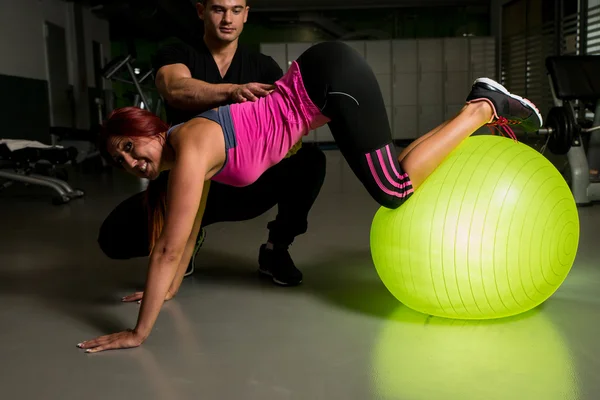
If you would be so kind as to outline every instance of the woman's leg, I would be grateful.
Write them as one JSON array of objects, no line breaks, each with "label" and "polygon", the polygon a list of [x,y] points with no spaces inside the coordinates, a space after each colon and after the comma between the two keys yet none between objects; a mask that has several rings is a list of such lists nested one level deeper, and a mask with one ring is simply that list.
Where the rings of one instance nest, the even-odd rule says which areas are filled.
[{"label": "woman's leg", "polygon": [[[415,147],[422,142],[437,132],[450,122],[452,119],[444,122],[427,133],[409,144],[406,148],[404,148],[398,157],[398,161],[401,162],[406,155]],[[459,115],[466,107],[465,105],[457,115]]]},{"label": "woman's leg", "polygon": [[297,60],[306,90],[313,103],[331,120],[329,126],[338,146],[355,174],[378,203],[389,208],[397,208],[413,193],[415,184],[419,186],[459,144],[483,125],[495,125],[514,136],[511,126],[519,126],[529,133],[542,127],[542,118],[535,106],[527,100],[510,93],[497,82],[484,78],[475,81],[467,98],[467,105],[456,117],[416,141],[400,156],[396,155],[383,99],[376,77],[364,59],[354,50],[340,42],[330,42],[313,46]]},{"label": "woman's leg", "polygon": [[446,125],[449,121],[445,121],[445,122],[435,128],[424,135],[418,138],[412,142],[405,148],[402,151],[398,157],[398,161],[401,162],[407,154],[409,154],[412,149],[414,148],[423,141],[425,140],[437,132]]},{"label": "woman's leg", "polygon": [[443,127],[415,146],[402,160],[401,165],[407,171],[416,189],[462,141],[484,125],[498,128],[501,134],[506,133],[516,141],[516,136],[511,127],[518,127],[526,132],[533,132],[539,130],[543,123],[541,114],[534,104],[528,100],[516,95],[512,94],[497,82],[486,78],[480,78],[475,81],[467,98],[467,104],[455,118],[447,122]]},{"label": "woman's leg", "polygon": [[414,145],[409,152],[399,159],[401,166],[407,173],[410,176],[414,189],[418,188],[421,184],[461,142],[481,127],[490,121],[493,114],[493,109],[487,102],[477,102],[465,106],[456,117],[446,122],[437,129],[431,132],[425,137],[419,139],[412,143]]},{"label": "woman's leg", "polygon": [[340,42],[328,42],[314,46],[301,55],[297,61],[299,66],[305,88],[311,100],[330,121],[328,124],[338,147],[351,169],[371,196],[381,205],[391,208],[398,207],[413,192],[409,177],[401,168],[397,160],[396,148],[392,142],[392,136],[385,107],[376,77],[365,61],[355,50]]}]

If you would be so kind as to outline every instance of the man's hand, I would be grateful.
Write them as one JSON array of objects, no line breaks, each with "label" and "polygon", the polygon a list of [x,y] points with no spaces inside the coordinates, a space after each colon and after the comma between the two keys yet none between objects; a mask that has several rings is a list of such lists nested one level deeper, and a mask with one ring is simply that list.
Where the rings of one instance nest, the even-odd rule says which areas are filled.
[{"label": "man's hand", "polygon": [[250,83],[242,85],[235,85],[231,93],[230,97],[232,101],[236,103],[240,103],[248,101],[256,101],[260,97],[264,97],[271,93],[275,88],[275,86],[270,84],[254,83]]},{"label": "man's hand", "polygon": [[[137,301],[140,305],[142,300],[144,292],[143,291],[141,292],[137,292],[133,294],[125,296],[122,299],[123,302],[132,302]],[[175,295],[168,291],[165,297],[165,301],[172,299]]]}]

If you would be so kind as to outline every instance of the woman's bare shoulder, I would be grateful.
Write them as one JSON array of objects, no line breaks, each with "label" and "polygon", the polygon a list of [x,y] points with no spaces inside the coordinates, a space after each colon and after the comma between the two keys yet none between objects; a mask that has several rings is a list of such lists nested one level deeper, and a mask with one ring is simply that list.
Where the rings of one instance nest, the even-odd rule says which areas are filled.
[{"label": "woman's bare shoulder", "polygon": [[169,142],[177,154],[184,152],[192,151],[200,157],[205,157],[207,162],[212,166],[224,164],[225,156],[225,143],[222,129],[219,124],[205,118],[195,118],[186,122],[173,130],[169,138]]},{"label": "woman's bare shoulder", "polygon": [[212,141],[220,135],[222,136],[221,127],[216,123],[205,118],[193,118],[174,129],[171,133],[170,140],[173,145],[185,143],[187,146],[191,143],[203,143],[208,140]]}]

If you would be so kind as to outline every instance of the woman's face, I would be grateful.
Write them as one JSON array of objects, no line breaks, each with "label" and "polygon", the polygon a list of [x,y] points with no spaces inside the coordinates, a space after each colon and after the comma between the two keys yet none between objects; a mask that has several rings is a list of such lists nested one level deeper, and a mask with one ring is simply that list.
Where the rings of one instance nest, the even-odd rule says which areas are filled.
[{"label": "woman's face", "polygon": [[157,178],[161,171],[161,166],[163,155],[163,143],[159,138],[153,137],[121,137],[112,137],[108,144],[108,150],[114,160],[124,168],[128,172],[138,177],[152,180]]}]

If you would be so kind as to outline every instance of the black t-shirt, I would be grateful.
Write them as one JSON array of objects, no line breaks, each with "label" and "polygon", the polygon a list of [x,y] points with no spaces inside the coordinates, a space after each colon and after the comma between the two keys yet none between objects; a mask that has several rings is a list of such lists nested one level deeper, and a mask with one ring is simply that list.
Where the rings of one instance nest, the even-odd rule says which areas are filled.
[{"label": "black t-shirt", "polygon": [[[203,40],[198,46],[194,47],[181,43],[173,44],[162,47],[157,53],[154,59],[154,65],[155,71],[166,65],[182,63],[188,67],[193,78],[212,84],[230,83],[235,84],[243,84],[253,82],[272,84],[283,76],[283,71],[275,61],[270,57],[260,53],[254,52],[239,44],[225,77],[221,77],[219,69],[212,55]],[[187,121],[205,110],[185,110],[177,109],[165,104],[165,110],[167,114],[167,122],[173,124]]]}]

